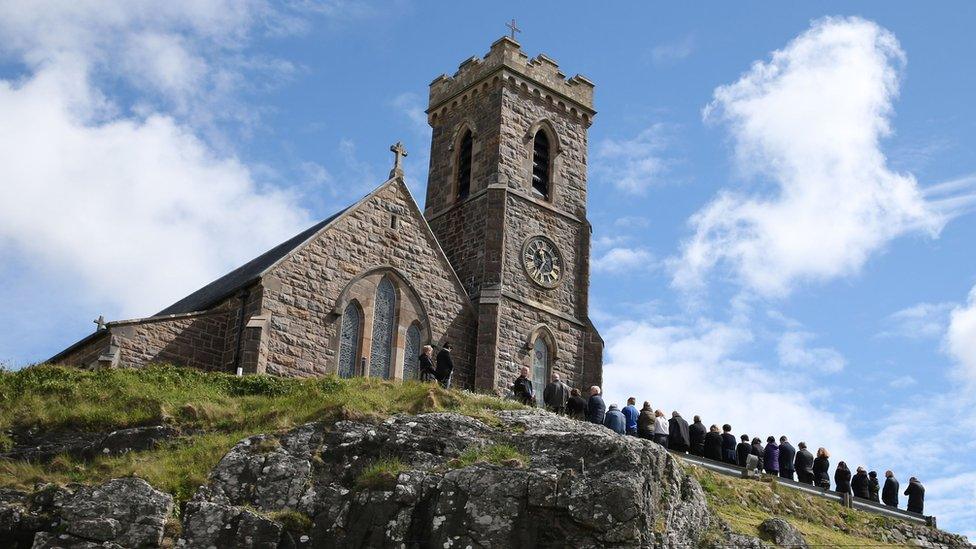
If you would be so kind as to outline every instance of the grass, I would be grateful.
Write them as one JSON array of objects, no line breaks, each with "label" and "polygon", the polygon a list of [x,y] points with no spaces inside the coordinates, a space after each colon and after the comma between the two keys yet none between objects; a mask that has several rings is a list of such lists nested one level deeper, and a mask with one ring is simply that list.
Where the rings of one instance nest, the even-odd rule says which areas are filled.
[{"label": "grass", "polygon": [[[70,430],[95,432],[166,423],[190,435],[149,451],[83,461],[63,456],[45,464],[0,459],[0,486],[28,489],[36,482],[74,482],[95,483],[123,476],[140,476],[159,489],[172,493],[179,503],[188,499],[223,455],[238,441],[250,435],[275,432],[311,421],[342,418],[381,419],[397,413],[451,411],[495,422],[494,411],[520,408],[520,404],[485,395],[445,390],[436,385],[362,378],[342,379],[331,377],[300,379],[258,375],[242,377],[167,366],[89,371],[55,366],[36,366],[13,372],[0,370],[0,447],[10,447],[9,432]],[[268,451],[273,450],[276,440],[268,439]]]},{"label": "grass", "polygon": [[774,516],[784,518],[799,530],[812,546],[895,546],[883,541],[882,534],[890,532],[892,519],[843,507],[837,503],[779,487],[775,481],[769,482],[733,478],[711,472],[698,467],[688,467],[688,472],[697,478],[705,493],[710,507],[738,533],[759,537],[759,525],[765,520]]},{"label": "grass", "polygon": [[408,466],[398,458],[390,457],[375,461],[364,469],[357,478],[355,484],[357,488],[364,490],[388,490],[393,488],[400,473],[408,469]]},{"label": "grass", "polygon": [[515,448],[507,444],[494,444],[485,446],[477,446],[466,449],[459,457],[451,462],[451,466],[455,468],[467,467],[476,463],[490,463],[498,465],[516,465],[522,468],[529,463],[529,458],[522,454]]}]

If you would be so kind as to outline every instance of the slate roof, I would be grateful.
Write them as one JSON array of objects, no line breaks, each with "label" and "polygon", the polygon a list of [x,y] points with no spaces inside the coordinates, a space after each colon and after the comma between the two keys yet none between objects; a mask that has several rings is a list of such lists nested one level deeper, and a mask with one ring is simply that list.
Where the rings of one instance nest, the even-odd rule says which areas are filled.
[{"label": "slate roof", "polygon": [[266,270],[289,254],[328,225],[349,208],[345,208],[326,219],[312,226],[288,240],[194,292],[159,312],[155,316],[162,316],[191,313],[206,310],[240,290],[258,280]]}]

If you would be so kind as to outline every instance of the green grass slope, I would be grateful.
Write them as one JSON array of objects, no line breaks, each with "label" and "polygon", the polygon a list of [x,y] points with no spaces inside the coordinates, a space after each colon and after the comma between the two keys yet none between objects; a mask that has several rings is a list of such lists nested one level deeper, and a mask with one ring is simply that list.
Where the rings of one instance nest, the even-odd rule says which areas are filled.
[{"label": "green grass slope", "polygon": [[0,372],[0,450],[11,447],[13,433],[35,430],[40,432],[77,431],[102,432],[137,426],[164,424],[176,427],[186,435],[152,451],[137,452],[85,461],[62,456],[47,464],[0,459],[0,487],[31,488],[38,482],[72,482],[95,483],[122,476],[138,476],[185,502],[205,480],[209,471],[236,442],[250,435],[277,431],[315,420],[346,418],[384,418],[397,413],[454,411],[491,422],[494,410],[518,408],[518,403],[460,391],[446,391],[434,385],[411,382],[404,383],[362,378],[345,380],[332,377],[300,379],[259,376],[241,377],[166,366],[90,371],[52,366],[37,366],[14,372]]}]

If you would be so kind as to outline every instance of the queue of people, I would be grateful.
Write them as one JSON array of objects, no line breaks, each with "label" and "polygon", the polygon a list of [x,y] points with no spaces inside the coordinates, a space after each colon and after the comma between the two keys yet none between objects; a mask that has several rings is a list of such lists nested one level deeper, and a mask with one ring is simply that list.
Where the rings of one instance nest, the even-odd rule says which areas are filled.
[{"label": "queue of people", "polygon": [[[654,409],[646,400],[638,411],[636,397],[630,397],[622,410],[614,402],[607,406],[598,386],[591,386],[586,399],[576,388],[570,389],[560,378],[557,373],[542,393],[545,407],[551,411],[604,426],[619,434],[649,439],[668,449],[763,472],[772,475],[829,490],[831,486],[829,452],[823,447],[818,448],[815,456],[802,440],[794,447],[786,436],[767,437],[765,446],[760,438],[742,434],[737,440],[730,424],[706,426],[696,414],[691,425],[675,410],[668,419],[662,410]],[[839,461],[834,472],[833,485],[836,492],[898,508],[900,484],[891,470],[886,471],[883,488],[876,472],[858,466],[853,474],[845,461]],[[512,387],[515,398],[528,405],[535,405],[535,395],[528,368],[524,367]],[[921,514],[924,507],[924,487],[916,477],[911,477],[904,493],[908,498],[907,510]]]}]

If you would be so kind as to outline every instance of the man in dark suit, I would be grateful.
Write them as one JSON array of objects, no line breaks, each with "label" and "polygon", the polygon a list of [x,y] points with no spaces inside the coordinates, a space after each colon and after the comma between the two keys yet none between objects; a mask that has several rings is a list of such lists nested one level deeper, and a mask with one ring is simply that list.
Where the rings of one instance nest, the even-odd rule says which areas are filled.
[{"label": "man in dark suit", "polygon": [[698,456],[704,456],[704,440],[708,430],[701,421],[700,416],[695,415],[693,419],[693,424],[689,426],[690,447],[689,450],[691,454]]},{"label": "man in dark suit", "polygon": [[732,428],[730,424],[723,424],[722,442],[722,460],[727,463],[734,465],[737,465],[737,459],[736,450],[737,442],[735,437],[731,432]]},{"label": "man in dark suit", "polygon": [[672,417],[669,421],[669,449],[673,450],[680,453],[684,453],[688,450],[690,443],[689,425],[681,416],[677,411],[673,411]]},{"label": "man in dark suit", "polygon": [[451,383],[451,378],[454,366],[450,351],[452,347],[450,342],[445,342],[441,350],[438,354],[436,360],[436,371],[435,373],[437,380],[443,388],[450,389]]},{"label": "man in dark suit", "polygon": [[893,471],[889,470],[885,472],[886,478],[882,492],[882,500],[885,505],[897,508],[898,506],[900,484],[895,477]]},{"label": "man in dark suit", "polygon": [[789,443],[787,438],[785,435],[780,437],[780,444],[779,463],[780,465],[779,476],[788,479],[793,480],[794,470],[794,463],[796,451],[794,447]]},{"label": "man in dark suit", "polygon": [[807,450],[807,446],[804,441],[798,444],[799,450],[796,454],[794,461],[794,468],[796,472],[798,481],[805,484],[814,485],[814,476],[812,468],[813,467],[814,457],[811,452]]},{"label": "man in dark suit", "polygon": [[908,511],[922,514],[924,505],[924,495],[925,491],[924,487],[916,477],[911,477],[907,488],[904,494],[908,496],[908,503],[907,507]]}]

